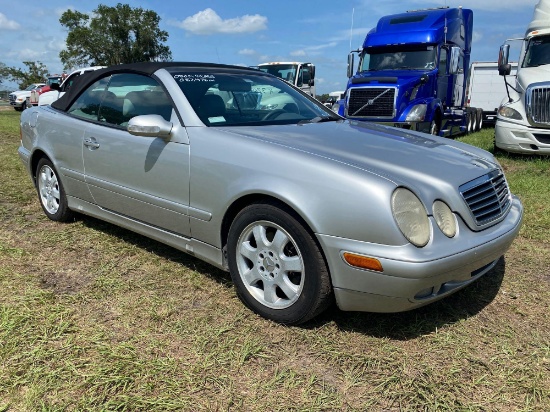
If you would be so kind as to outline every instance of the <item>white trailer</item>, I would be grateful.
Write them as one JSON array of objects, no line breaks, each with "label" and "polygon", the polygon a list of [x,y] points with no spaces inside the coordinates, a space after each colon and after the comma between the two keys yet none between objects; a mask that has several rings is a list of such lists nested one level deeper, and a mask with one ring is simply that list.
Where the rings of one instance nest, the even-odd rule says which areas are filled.
[{"label": "white trailer", "polygon": [[[498,109],[502,101],[506,96],[506,87],[499,74],[498,67],[498,62],[472,62],[470,70],[470,77],[468,81],[467,96],[467,106],[477,108],[482,110],[482,123],[486,125],[489,124],[494,126],[497,116]],[[517,63],[511,63],[512,75],[515,75],[517,70]]]}]

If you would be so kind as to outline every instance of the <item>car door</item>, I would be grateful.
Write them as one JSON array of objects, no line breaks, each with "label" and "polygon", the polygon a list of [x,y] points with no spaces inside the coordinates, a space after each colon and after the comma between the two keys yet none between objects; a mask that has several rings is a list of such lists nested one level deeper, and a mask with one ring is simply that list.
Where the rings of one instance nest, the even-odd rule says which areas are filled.
[{"label": "car door", "polygon": [[[100,80],[88,88],[75,103],[72,115],[88,116],[89,120],[84,131],[83,144],[83,159],[86,183],[95,203],[108,211],[182,235],[189,236],[189,146],[185,128],[175,125],[172,137],[165,139],[131,135],[126,129],[129,119],[137,115],[158,114],[168,120],[179,124],[169,97],[156,80],[150,77],[129,73],[121,73]],[[78,107],[78,100],[82,100],[82,107]]]}]

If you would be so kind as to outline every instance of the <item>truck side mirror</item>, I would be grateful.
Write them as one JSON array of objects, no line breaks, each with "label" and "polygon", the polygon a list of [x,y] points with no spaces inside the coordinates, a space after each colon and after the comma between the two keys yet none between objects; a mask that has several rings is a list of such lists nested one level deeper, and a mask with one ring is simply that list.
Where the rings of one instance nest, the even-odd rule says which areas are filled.
[{"label": "truck side mirror", "polygon": [[509,44],[503,44],[500,48],[498,61],[498,65],[499,75],[503,76],[510,75],[511,71],[511,64],[508,63],[510,46]]},{"label": "truck side mirror", "polygon": [[349,78],[353,76],[354,66],[354,54],[352,53],[351,52],[348,56],[347,75],[348,79]]},{"label": "truck side mirror", "polygon": [[450,53],[450,57],[449,74],[458,74],[462,68],[460,66],[459,68],[460,54],[461,51],[459,47],[451,47]]},{"label": "truck side mirror", "polygon": [[60,85],[57,83],[53,83],[50,85],[50,89],[58,91],[62,90],[61,89]]}]

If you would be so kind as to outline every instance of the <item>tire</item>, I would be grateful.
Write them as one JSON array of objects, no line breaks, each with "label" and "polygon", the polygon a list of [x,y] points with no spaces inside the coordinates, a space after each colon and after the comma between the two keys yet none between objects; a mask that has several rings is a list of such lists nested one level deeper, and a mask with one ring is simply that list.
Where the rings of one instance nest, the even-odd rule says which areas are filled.
[{"label": "tire", "polygon": [[50,160],[46,158],[42,158],[38,163],[36,170],[36,186],[40,203],[44,212],[48,218],[54,221],[63,222],[70,220],[74,217],[74,213],[68,207],[68,203],[64,188],[58,174]]},{"label": "tire", "polygon": [[468,110],[468,132],[466,133],[470,134],[474,132],[475,126],[475,116],[474,112],[470,109],[466,109]]},{"label": "tire", "polygon": [[477,127],[478,125],[477,130],[480,131],[483,127],[483,110],[481,109],[477,109],[477,120],[478,122]]},{"label": "tire", "polygon": [[268,202],[251,205],[241,210],[235,218],[230,228],[228,238],[228,261],[231,275],[238,295],[245,305],[258,314],[270,320],[289,325],[304,323],[322,312],[332,301],[332,290],[328,269],[322,253],[312,236],[291,212]]},{"label": "tire", "polygon": [[429,134],[437,136],[439,136],[440,128],[440,122],[438,118],[436,117],[435,119],[431,121],[429,132]]}]

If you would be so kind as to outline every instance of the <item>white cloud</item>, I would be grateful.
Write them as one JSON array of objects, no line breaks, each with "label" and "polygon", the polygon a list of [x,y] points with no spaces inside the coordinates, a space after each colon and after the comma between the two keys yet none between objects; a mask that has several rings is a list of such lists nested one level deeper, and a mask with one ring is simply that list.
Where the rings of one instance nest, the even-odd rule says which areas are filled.
[{"label": "white cloud", "polygon": [[483,34],[480,32],[474,30],[472,34],[472,43],[476,43],[482,40],[483,38]]},{"label": "white cloud", "polygon": [[243,55],[248,55],[250,56],[255,55],[258,53],[254,50],[250,49],[243,49],[238,51],[238,54]]},{"label": "white cloud", "polygon": [[218,34],[230,34],[251,33],[267,29],[267,17],[259,15],[245,15],[240,17],[224,20],[210,7],[191,16],[176,24],[179,27],[192,33],[201,35]]},{"label": "white cloud", "polygon": [[0,30],[17,30],[21,27],[20,24],[15,21],[11,20],[10,20],[2,13],[0,13]]},{"label": "white cloud", "polygon": [[297,50],[289,53],[291,54],[289,55],[296,57],[302,56],[306,56],[306,52],[303,50]]}]

